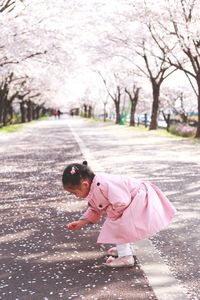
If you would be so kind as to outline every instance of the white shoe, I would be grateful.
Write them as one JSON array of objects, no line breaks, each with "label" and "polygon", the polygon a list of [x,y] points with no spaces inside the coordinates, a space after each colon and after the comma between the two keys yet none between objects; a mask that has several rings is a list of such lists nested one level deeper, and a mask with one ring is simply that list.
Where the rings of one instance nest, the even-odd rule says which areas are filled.
[{"label": "white shoe", "polygon": [[104,264],[105,265],[109,267],[119,268],[124,267],[133,267],[135,265],[135,261],[134,257],[130,255],[131,256],[126,256],[115,258],[111,256],[110,256]]},{"label": "white shoe", "polygon": [[117,248],[115,247],[113,247],[111,248],[107,251],[107,253],[110,257],[111,256],[117,257],[118,255]]}]

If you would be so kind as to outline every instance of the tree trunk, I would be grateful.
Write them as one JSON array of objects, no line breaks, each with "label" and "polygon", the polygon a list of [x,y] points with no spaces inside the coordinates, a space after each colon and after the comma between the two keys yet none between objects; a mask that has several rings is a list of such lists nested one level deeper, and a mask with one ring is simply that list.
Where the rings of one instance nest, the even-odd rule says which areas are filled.
[{"label": "tree trunk", "polygon": [[32,120],[36,120],[36,106],[32,101]]},{"label": "tree trunk", "polygon": [[32,119],[32,105],[31,101],[27,101],[27,119],[29,123]]},{"label": "tree trunk", "polygon": [[45,116],[48,111],[49,110],[44,107],[42,107],[41,115],[44,116]]},{"label": "tree trunk", "polygon": [[160,88],[160,84],[159,84],[154,81],[153,83],[152,81],[153,93],[153,101],[152,108],[151,121],[150,125],[149,130],[153,130],[157,129],[157,122],[159,106],[159,100]]},{"label": "tree trunk", "polygon": [[26,108],[25,110],[24,102],[20,102],[20,106],[21,118],[21,123],[25,123],[26,121]]},{"label": "tree trunk", "polygon": [[106,109],[106,104],[108,103],[104,103],[104,122],[106,122],[106,116],[107,118]]},{"label": "tree trunk", "polygon": [[92,108],[91,104],[88,108],[88,118],[91,118],[92,116]]},{"label": "tree trunk", "polygon": [[129,95],[131,103],[130,119],[130,126],[135,126],[135,115],[137,103],[138,103],[139,93],[140,88],[137,88],[135,91],[134,97],[130,97]]},{"label": "tree trunk", "polygon": [[4,104],[3,117],[3,126],[6,126],[8,123],[8,119],[9,105],[9,100],[8,102],[5,98],[4,100]]},{"label": "tree trunk", "polygon": [[198,89],[198,99],[197,97],[198,103],[198,116],[197,129],[195,137],[198,138],[200,138],[200,77],[198,81],[197,79]]},{"label": "tree trunk", "polygon": [[38,120],[40,117],[40,112],[41,108],[42,107],[38,106],[36,108],[36,119]]},{"label": "tree trunk", "polygon": [[12,124],[13,118],[13,109],[12,102],[9,103],[8,112],[9,118],[7,119],[7,123]]},{"label": "tree trunk", "polygon": [[121,94],[121,90],[120,86],[117,86],[117,93],[115,95],[115,101],[114,99],[116,114],[116,122],[114,123],[119,124],[120,124],[120,110]]},{"label": "tree trunk", "polygon": [[139,90],[138,87],[135,92],[135,88],[133,85],[133,89],[132,94],[126,87],[124,92],[128,94],[131,106],[130,115],[130,121],[129,125],[131,126],[135,126],[135,114],[136,106],[138,98],[138,94]]},{"label": "tree trunk", "polygon": [[83,104],[84,114],[85,119],[87,116],[87,105],[85,104]]},{"label": "tree trunk", "polygon": [[8,88],[7,84],[4,83],[1,87],[0,90],[0,124],[3,124],[4,127],[6,124],[7,111],[6,104],[8,92]]},{"label": "tree trunk", "polygon": [[167,125],[166,129],[169,133],[170,123],[170,115],[168,112],[167,116],[162,110],[162,114]]},{"label": "tree trunk", "polygon": [[2,98],[0,94],[0,125],[3,124],[3,118],[4,104],[4,99],[3,96]]},{"label": "tree trunk", "polygon": [[115,105],[116,116],[116,120],[115,123],[118,124],[120,123],[120,102],[116,100],[114,101]]},{"label": "tree trunk", "polygon": [[130,119],[130,126],[135,126],[135,116],[136,104],[135,103],[131,103]]}]

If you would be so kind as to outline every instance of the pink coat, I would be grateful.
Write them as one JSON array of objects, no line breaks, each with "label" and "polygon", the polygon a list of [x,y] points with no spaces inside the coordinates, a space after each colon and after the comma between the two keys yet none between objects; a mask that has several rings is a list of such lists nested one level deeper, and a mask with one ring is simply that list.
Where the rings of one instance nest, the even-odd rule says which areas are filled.
[{"label": "pink coat", "polygon": [[96,224],[104,214],[106,219],[102,227],[98,238],[97,243],[109,243],[120,244],[134,242],[151,236],[168,226],[176,211],[176,210],[163,193],[158,187],[148,182],[143,182],[126,176],[116,175],[112,175],[104,173],[98,173],[95,176],[91,186],[90,191],[87,197],[88,201],[88,207],[83,217]]}]

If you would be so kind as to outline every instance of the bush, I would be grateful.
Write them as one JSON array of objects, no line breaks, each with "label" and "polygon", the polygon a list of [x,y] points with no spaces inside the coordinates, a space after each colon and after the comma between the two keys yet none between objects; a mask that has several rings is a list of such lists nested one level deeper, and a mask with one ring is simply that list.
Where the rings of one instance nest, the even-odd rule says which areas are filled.
[{"label": "bush", "polygon": [[185,124],[180,124],[171,126],[170,125],[169,132],[175,135],[177,135],[183,137],[192,137],[194,136],[196,132],[196,128],[189,126]]}]

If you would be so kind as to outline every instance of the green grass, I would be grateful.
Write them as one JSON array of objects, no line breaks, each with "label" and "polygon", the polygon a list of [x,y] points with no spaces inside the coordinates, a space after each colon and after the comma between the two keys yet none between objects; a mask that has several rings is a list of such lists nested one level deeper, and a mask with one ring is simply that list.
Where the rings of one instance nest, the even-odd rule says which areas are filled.
[{"label": "green grass", "polygon": [[91,117],[93,118],[83,118],[86,120],[90,122],[96,123],[111,124],[115,124],[114,120],[105,119],[107,120],[105,121],[101,118]]},{"label": "green grass", "polygon": [[0,130],[0,134],[3,133],[12,133],[18,131],[19,131],[27,125],[31,123],[35,123],[39,121],[47,120],[48,118],[49,117],[45,116],[38,119],[39,120],[34,120],[30,122],[19,124],[14,124],[6,126],[1,127]]},{"label": "green grass", "polygon": [[157,129],[156,132],[160,135],[173,138],[182,138],[182,137],[171,133],[164,129]]},{"label": "green grass", "polygon": [[125,126],[134,130],[142,132],[154,132],[156,134],[160,134],[158,135],[174,138],[178,137],[177,136],[172,134],[165,129],[159,129],[153,130],[149,130],[149,128],[144,126],[145,125],[141,125],[137,126],[137,125],[134,127],[132,127],[126,124]]},{"label": "green grass", "polygon": [[132,126],[128,125],[130,124],[124,124],[126,125],[122,125],[120,126],[125,126],[131,129],[142,132],[146,132],[149,131],[148,127],[146,127],[142,125],[136,126],[138,125]]},{"label": "green grass", "polygon": [[128,129],[139,132],[153,132],[158,135],[181,140],[186,139],[189,141],[192,141],[196,143],[196,144],[200,144],[200,139],[195,138],[194,136],[190,137],[183,137],[179,135],[174,134],[169,132],[165,129],[159,129],[149,131],[149,128],[142,125],[141,124],[138,126],[132,127],[127,123],[123,124],[125,125],[115,124],[115,122],[107,119],[105,123],[102,119],[94,118],[89,119],[87,118],[83,118],[89,122],[105,124],[112,124],[118,126],[126,127]]},{"label": "green grass", "polygon": [[0,133],[10,133],[15,132],[21,130],[24,126],[24,124],[15,124],[11,125],[5,126],[1,128],[0,129]]},{"label": "green grass", "polygon": [[122,126],[123,126],[132,130],[138,131],[141,132],[154,132],[159,135],[169,137],[171,138],[182,139],[182,137],[171,133],[169,132],[165,129],[159,129],[159,128],[155,130],[149,131],[149,128],[144,126],[145,125],[140,124],[138,127],[137,124],[134,126],[129,126],[128,122],[123,125],[117,124],[116,125],[114,121],[107,120],[105,123],[102,119],[94,118],[89,119],[85,118],[87,120],[90,122],[97,123],[99,123],[97,122],[107,124],[112,123],[113,125]]}]

